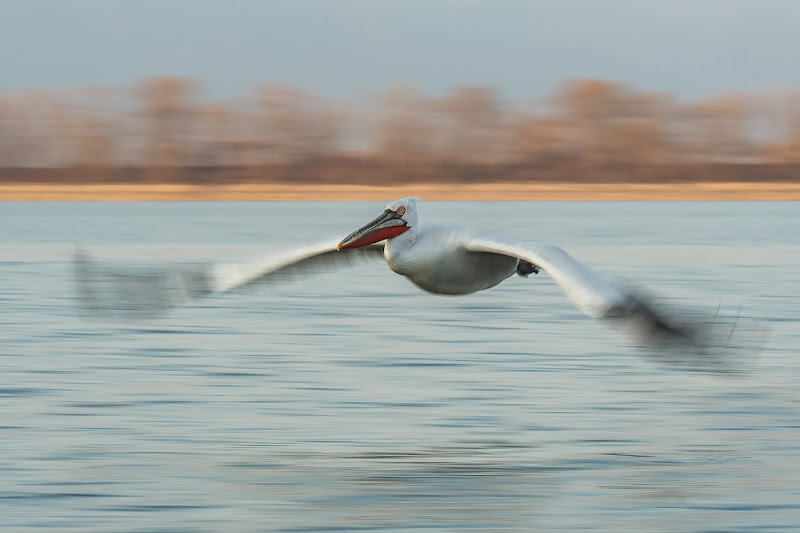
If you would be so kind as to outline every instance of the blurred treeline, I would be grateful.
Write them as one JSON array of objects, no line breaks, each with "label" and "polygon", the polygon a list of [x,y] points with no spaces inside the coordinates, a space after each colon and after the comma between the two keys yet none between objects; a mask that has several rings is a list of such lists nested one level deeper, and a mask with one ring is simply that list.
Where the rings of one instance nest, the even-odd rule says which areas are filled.
[{"label": "blurred treeline", "polygon": [[200,82],[183,78],[148,79],[134,88],[89,88],[0,94],[0,181],[129,181],[201,183],[267,181],[374,183],[397,181],[622,181],[629,182],[702,181],[796,181],[800,167],[800,90],[779,90],[757,94],[734,94],[696,102],[680,102],[668,94],[642,91],[616,81],[576,80],[561,84],[551,97],[533,102],[508,102],[492,87],[458,87],[443,97],[428,97],[411,85],[396,86],[361,103],[334,101],[285,86],[266,85],[239,99],[221,101],[204,98]]}]

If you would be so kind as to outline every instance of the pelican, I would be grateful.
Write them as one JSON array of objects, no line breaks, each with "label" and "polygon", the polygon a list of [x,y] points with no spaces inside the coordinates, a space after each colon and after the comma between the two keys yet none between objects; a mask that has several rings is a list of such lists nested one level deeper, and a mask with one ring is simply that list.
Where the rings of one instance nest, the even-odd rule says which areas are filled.
[{"label": "pelican", "polygon": [[78,251],[75,260],[80,302],[88,312],[106,317],[153,316],[203,297],[281,281],[288,277],[311,274],[331,266],[352,265],[363,261],[382,258],[393,272],[405,277],[422,290],[439,295],[464,295],[492,288],[516,274],[523,277],[543,271],[551,277],[575,307],[588,316],[602,319],[636,333],[647,340],[701,344],[702,326],[668,317],[637,290],[580,262],[555,245],[496,238],[462,226],[439,224],[421,224],[419,214],[419,198],[407,197],[389,203],[379,216],[338,242],[327,242],[243,263],[221,263],[189,268],[132,269],[92,261],[84,251]]}]

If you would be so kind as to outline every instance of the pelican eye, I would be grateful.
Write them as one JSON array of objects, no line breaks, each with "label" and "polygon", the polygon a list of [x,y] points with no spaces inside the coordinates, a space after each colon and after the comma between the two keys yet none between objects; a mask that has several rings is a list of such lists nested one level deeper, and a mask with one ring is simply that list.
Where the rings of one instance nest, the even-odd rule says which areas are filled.
[{"label": "pelican eye", "polygon": [[399,215],[403,216],[405,214],[406,210],[407,209],[403,206],[399,206],[396,211]]}]

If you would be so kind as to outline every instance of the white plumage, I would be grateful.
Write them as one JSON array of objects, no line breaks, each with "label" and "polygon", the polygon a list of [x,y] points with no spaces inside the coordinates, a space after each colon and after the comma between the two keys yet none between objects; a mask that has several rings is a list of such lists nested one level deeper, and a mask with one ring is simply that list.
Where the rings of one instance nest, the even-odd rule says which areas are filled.
[{"label": "white plumage", "polygon": [[334,266],[350,265],[383,257],[391,270],[406,277],[423,290],[437,294],[462,295],[490,288],[515,274],[525,275],[543,270],[556,282],[573,305],[590,317],[603,318],[634,333],[650,342],[680,343],[703,347],[707,340],[705,324],[666,317],[640,294],[619,281],[595,271],[554,245],[494,238],[465,227],[437,224],[421,224],[418,215],[418,198],[408,197],[390,203],[381,215],[340,242],[326,242],[244,263],[218,264],[194,268],[176,268],[134,269],[91,261],[82,250],[76,256],[76,269],[80,300],[87,311],[107,317],[152,316],[199,298],[262,284],[276,283],[293,276],[306,275]]}]

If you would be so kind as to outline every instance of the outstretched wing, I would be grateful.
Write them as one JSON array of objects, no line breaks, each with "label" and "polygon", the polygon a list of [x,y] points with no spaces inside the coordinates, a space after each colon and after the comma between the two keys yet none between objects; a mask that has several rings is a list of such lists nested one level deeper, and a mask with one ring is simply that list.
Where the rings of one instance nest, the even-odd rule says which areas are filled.
[{"label": "outstretched wing", "polygon": [[336,251],[336,242],[325,242],[320,244],[266,256],[260,259],[239,263],[219,263],[195,266],[169,266],[151,267],[133,266],[102,262],[91,259],[84,250],[76,250],[74,262],[79,302],[82,308],[91,315],[108,318],[143,318],[155,316],[205,296],[264,285],[284,282],[300,276],[310,275],[383,258],[383,244],[377,244],[357,249]]},{"label": "outstretched wing", "polygon": [[578,261],[563,250],[551,244],[498,240],[492,238],[476,237],[465,243],[467,250],[475,252],[500,254],[531,262],[544,270],[560,287],[573,305],[589,316],[607,319],[650,344],[676,343],[687,344],[703,349],[708,341],[708,325],[703,320],[671,315],[657,306],[639,291]]}]

